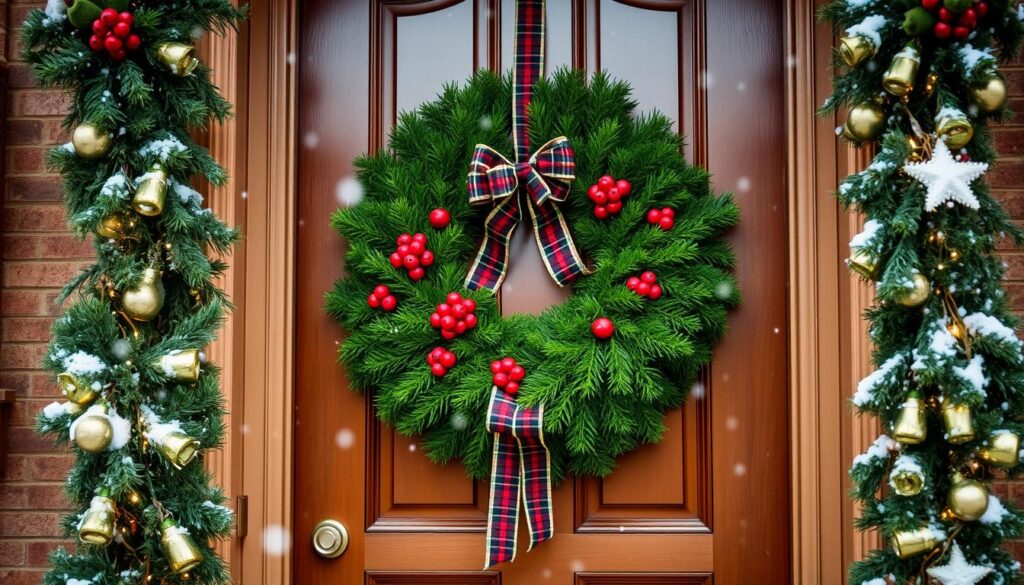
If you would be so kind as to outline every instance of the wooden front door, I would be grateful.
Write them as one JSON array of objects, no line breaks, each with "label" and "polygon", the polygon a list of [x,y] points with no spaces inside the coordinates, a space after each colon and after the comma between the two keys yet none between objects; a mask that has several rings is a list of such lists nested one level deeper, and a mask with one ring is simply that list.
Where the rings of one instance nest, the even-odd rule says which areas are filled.
[{"label": "wooden front door", "polygon": [[[743,224],[729,235],[737,253],[744,305],[731,316],[730,331],[693,399],[685,408],[668,414],[665,441],[622,458],[619,469],[607,479],[569,478],[555,491],[556,537],[509,565],[482,572],[487,484],[466,479],[460,464],[442,468],[430,464],[415,442],[377,423],[368,400],[351,392],[335,354],[344,334],[322,311],[323,295],[342,272],[344,244],[328,227],[329,214],[352,194],[353,156],[383,146],[397,113],[434,97],[446,82],[464,80],[476,68],[507,69],[511,64],[513,0],[308,0],[301,4],[299,67],[298,205],[294,550],[295,584],[399,584],[610,585],[783,584],[790,580],[790,500],[788,456],[785,159],[784,71],[781,1],[734,0],[548,0],[547,69],[567,65],[592,71],[604,69],[631,82],[642,109],[658,108],[673,117],[687,138],[686,157],[710,168],[716,189],[736,192]],[[537,311],[559,299],[524,228],[513,251],[512,270],[502,293],[503,312]],[[330,560],[316,556],[309,539],[315,524],[330,517],[347,525],[352,541],[343,556]]]}]

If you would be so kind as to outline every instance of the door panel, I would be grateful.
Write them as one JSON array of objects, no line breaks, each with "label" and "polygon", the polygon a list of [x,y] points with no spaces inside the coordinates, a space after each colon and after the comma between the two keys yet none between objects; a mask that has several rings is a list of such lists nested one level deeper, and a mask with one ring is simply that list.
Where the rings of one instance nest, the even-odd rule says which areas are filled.
[{"label": "door panel", "polygon": [[[546,68],[571,65],[591,72],[601,69],[632,82],[641,110],[662,109],[686,136],[685,157],[712,170],[717,190],[735,190],[745,222],[729,235],[737,251],[744,304],[731,318],[731,331],[687,406],[667,414],[665,440],[621,458],[617,471],[607,479],[569,478],[554,493],[556,538],[527,554],[523,543],[517,562],[482,573],[487,485],[467,479],[460,465],[431,465],[415,440],[399,436],[377,421],[367,400],[347,390],[344,369],[334,361],[343,333],[321,311],[323,294],[343,271],[344,244],[327,226],[331,210],[358,199],[351,161],[356,155],[382,147],[399,113],[434,97],[447,82],[464,80],[477,68],[504,70],[511,66],[514,0],[308,0],[302,4],[299,80],[298,234],[295,451],[295,583],[572,585],[784,583],[789,577],[785,306],[785,235],[782,82],[781,6],[776,2],[680,0],[549,0]],[[500,294],[502,313],[538,312],[566,297],[549,279],[527,228],[513,241],[511,269]],[[343,521],[352,533],[349,551],[334,561],[317,558],[307,540],[314,525],[325,517]]]}]

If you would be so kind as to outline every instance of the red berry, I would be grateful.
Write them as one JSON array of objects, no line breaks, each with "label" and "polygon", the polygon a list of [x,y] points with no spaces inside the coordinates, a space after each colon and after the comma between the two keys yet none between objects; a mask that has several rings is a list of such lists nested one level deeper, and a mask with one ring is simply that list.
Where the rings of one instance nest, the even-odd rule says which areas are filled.
[{"label": "red berry", "polygon": [[984,17],[988,13],[989,7],[986,1],[981,1],[976,4],[974,8],[976,10],[978,17]]},{"label": "red berry", "polygon": [[508,373],[500,372],[493,375],[493,381],[495,385],[502,388],[506,387],[509,383]]},{"label": "red berry", "polygon": [[439,328],[441,324],[442,317],[436,311],[430,315],[429,321],[432,328]]},{"label": "red berry", "polygon": [[608,201],[613,202],[617,202],[621,200],[622,195],[616,187],[611,187],[607,193],[607,197]]},{"label": "red berry", "polygon": [[640,282],[635,289],[635,292],[641,296],[646,296],[650,293],[651,287],[650,283],[644,282]]},{"label": "red berry", "polygon": [[614,202],[609,202],[606,207],[609,214],[617,214],[621,211],[622,207],[622,201],[616,201]]},{"label": "red berry", "polygon": [[433,264],[435,258],[433,253],[429,250],[424,250],[420,257],[420,262],[421,266],[429,266]]},{"label": "red berry", "polygon": [[435,347],[428,356],[434,361],[440,360],[441,356],[446,352],[445,348],[441,347]]},{"label": "red berry", "polygon": [[627,288],[630,290],[635,290],[637,286],[641,282],[639,278],[634,276],[629,278],[626,283]]},{"label": "red berry", "polygon": [[465,318],[467,312],[464,305],[460,302],[452,306],[452,313],[456,318],[461,319]]},{"label": "red berry", "polygon": [[135,34],[131,34],[125,41],[125,47],[129,50],[133,51],[138,49],[141,45],[141,40],[139,36]]},{"label": "red berry", "polygon": [[452,311],[452,307],[446,303],[442,303],[437,306],[436,310],[441,316],[445,316],[450,315]]},{"label": "red berry", "polygon": [[666,231],[671,230],[674,226],[674,219],[666,216],[661,218],[661,221],[659,222],[659,226],[662,230]]},{"label": "red berry", "polygon": [[594,207],[593,214],[597,219],[606,219],[609,214],[607,207],[603,205],[599,205]]},{"label": "red berry", "polygon": [[451,351],[447,351],[442,354],[440,358],[440,362],[444,367],[449,368],[453,367],[456,362],[456,356]]},{"label": "red berry", "polygon": [[404,267],[408,270],[412,270],[419,267],[419,257],[413,254],[409,254],[403,257],[403,263]]},{"label": "red berry", "polygon": [[125,11],[118,13],[118,20],[120,23],[124,23],[130,26],[134,25],[134,17],[132,13]]},{"label": "red berry", "polygon": [[434,229],[439,230],[443,229],[449,225],[451,217],[449,212],[443,208],[436,208],[429,213],[429,222]]},{"label": "red berry", "polygon": [[101,13],[99,18],[107,27],[111,27],[118,22],[118,12],[111,8],[105,8]]},{"label": "red berry", "polygon": [[598,179],[597,183],[600,189],[606,191],[614,185],[615,183],[614,179],[609,175],[605,175]]},{"label": "red berry", "polygon": [[409,244],[407,248],[409,254],[418,256],[422,254],[425,249],[423,243],[415,240]]},{"label": "red berry", "polygon": [[418,267],[414,269],[409,271],[408,272],[408,277],[415,282],[421,280],[425,276],[425,272],[422,267]]},{"label": "red berry", "polygon": [[512,368],[516,366],[516,363],[514,359],[510,357],[506,357],[501,360],[502,364],[502,370],[507,373],[511,371]]},{"label": "red berry", "polygon": [[453,331],[441,330],[441,335],[443,339],[447,340],[451,340],[455,338],[457,334]]},{"label": "red berry", "polygon": [[449,305],[456,305],[462,301],[462,295],[457,292],[451,292],[447,295],[446,300]]},{"label": "red berry", "polygon": [[101,36],[99,37],[104,37],[108,31],[108,27],[103,23],[101,19],[95,19],[92,25],[92,29],[95,34]]},{"label": "red berry", "polygon": [[408,245],[412,240],[412,236],[408,233],[402,233],[396,240],[396,242],[399,246],[404,245]]},{"label": "red berry", "polygon": [[107,51],[112,54],[122,50],[123,49],[123,45],[122,41],[118,38],[109,34],[104,40],[104,45]]},{"label": "red berry", "polygon": [[466,298],[462,301],[468,313],[471,313],[475,311],[477,305],[475,300],[470,298]]},{"label": "red berry", "polygon": [[592,331],[595,337],[599,339],[607,339],[611,337],[614,332],[614,326],[611,320],[607,318],[602,317],[595,320],[592,325]]},{"label": "red berry", "polygon": [[656,300],[661,297],[662,293],[662,288],[656,284],[651,285],[649,294],[647,296],[651,301]]},{"label": "red berry", "polygon": [[490,367],[492,374],[497,374],[502,371],[502,367],[501,360],[495,360],[491,362]]},{"label": "red berry", "polygon": [[514,381],[509,381],[506,385],[504,389],[508,394],[513,395],[517,394],[519,390],[520,384]]},{"label": "red berry", "polygon": [[395,296],[391,295],[388,295],[381,299],[381,308],[388,312],[394,311],[397,306],[397,300]]},{"label": "red berry", "polygon": [[619,179],[616,183],[616,187],[622,196],[627,196],[631,191],[631,183],[624,179]]},{"label": "red berry", "polygon": [[943,39],[947,39],[952,35],[952,29],[947,23],[941,22],[934,24],[933,33],[936,38]]},{"label": "red berry", "polygon": [[104,45],[103,40],[99,35],[93,34],[89,40],[89,44],[90,48],[94,51],[100,51],[104,49]]},{"label": "red berry", "polygon": [[442,377],[446,375],[447,371],[445,367],[440,363],[435,362],[431,366],[431,372],[434,376],[438,377]]},{"label": "red berry", "polygon": [[661,212],[663,217],[668,217],[674,219],[675,217],[675,211],[673,208],[669,207],[664,207],[666,208],[662,208]]},{"label": "red berry", "polygon": [[464,334],[467,328],[466,323],[464,319],[458,319],[456,322],[455,330],[454,330],[457,335],[461,335]]},{"label": "red berry", "polygon": [[409,254],[409,244],[402,244],[397,247],[396,251],[399,255],[404,258],[405,256]]},{"label": "red berry", "polygon": [[647,214],[647,219],[649,223],[654,224],[659,223],[662,218],[662,214],[661,210],[657,209],[650,209]]},{"label": "red berry", "polygon": [[425,246],[427,244],[427,240],[426,236],[422,233],[417,233],[412,236],[412,242],[419,242]]},{"label": "red berry", "polygon": [[640,279],[644,282],[648,284],[653,284],[656,282],[657,278],[656,274],[651,271],[646,271],[641,274]]},{"label": "red berry", "polygon": [[466,328],[471,330],[475,328],[478,323],[478,319],[475,314],[471,313],[466,315],[465,320]]},{"label": "red berry", "polygon": [[595,183],[594,185],[589,186],[587,194],[589,199],[596,202],[596,194],[601,191]]},{"label": "red berry", "polygon": [[127,38],[131,33],[131,26],[123,22],[117,22],[113,27],[112,31],[114,35],[122,39]]},{"label": "red berry", "polygon": [[958,40],[963,40],[967,38],[970,34],[970,29],[965,26],[959,25],[954,28],[953,33],[954,37]]},{"label": "red berry", "polygon": [[390,289],[386,285],[380,284],[375,287],[373,291],[373,295],[379,298],[384,298],[390,294]]},{"label": "red berry", "polygon": [[608,195],[605,191],[599,190],[592,198],[595,204],[599,205],[603,205],[607,203],[608,199]]},{"label": "red berry", "polygon": [[389,262],[393,267],[398,268],[402,266],[402,256],[396,251],[389,256]]},{"label": "red berry", "polygon": [[449,315],[445,315],[441,317],[441,329],[445,331],[454,331],[457,325],[457,320],[453,316]]},{"label": "red berry", "polygon": [[931,11],[935,10],[938,7],[942,0],[921,0],[921,4],[924,9]]},{"label": "red berry", "polygon": [[375,309],[380,307],[380,299],[371,294],[368,298],[367,301],[368,306]]},{"label": "red berry", "polygon": [[517,365],[512,367],[508,373],[511,380],[515,382],[521,381],[525,376],[525,369],[521,366]]},{"label": "red berry", "polygon": [[976,27],[977,23],[977,12],[972,8],[968,8],[961,15],[958,21],[960,24],[972,29]]},{"label": "red berry", "polygon": [[120,61],[124,60],[127,56],[127,52],[122,48],[110,54],[111,59],[115,61]]}]

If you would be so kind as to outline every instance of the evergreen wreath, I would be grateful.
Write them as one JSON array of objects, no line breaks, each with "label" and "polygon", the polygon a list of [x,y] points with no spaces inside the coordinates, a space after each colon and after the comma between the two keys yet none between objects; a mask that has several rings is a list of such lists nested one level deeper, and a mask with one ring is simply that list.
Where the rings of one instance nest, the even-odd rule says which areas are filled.
[{"label": "evergreen wreath", "polygon": [[[526,406],[545,405],[544,426],[555,479],[571,473],[604,476],[613,470],[617,456],[662,438],[665,412],[682,404],[726,329],[727,313],[740,299],[731,271],[735,257],[721,235],[738,221],[739,211],[730,195],[714,196],[706,171],[688,164],[681,155],[682,143],[668,118],[659,113],[638,115],[627,84],[597,73],[589,82],[580,71],[562,70],[536,83],[529,108],[531,144],[542,144],[552,136],[566,136],[576,156],[576,181],[561,208],[577,246],[592,272],[573,282],[570,298],[538,315],[499,316],[498,298],[488,290],[468,291],[464,287],[468,266],[477,255],[489,206],[471,207],[466,194],[467,173],[476,144],[486,144],[501,152],[512,152],[511,78],[480,71],[463,86],[448,85],[437,99],[400,116],[387,149],[356,160],[363,199],[356,205],[338,210],[331,219],[334,229],[347,240],[346,274],[327,295],[326,309],[351,334],[339,350],[354,389],[372,393],[378,416],[404,435],[419,435],[432,461],[462,460],[471,477],[484,478],[491,472],[492,437],[485,424],[491,387],[501,375],[499,358],[510,356],[526,373],[517,400]],[[464,299],[478,326],[451,340],[441,340],[429,317],[442,302]],[[425,247],[432,255],[420,281],[388,260],[399,238],[411,233],[425,233]],[[620,208],[605,214],[592,198],[602,174],[627,179],[631,187]],[[652,271],[664,294],[643,296],[637,278]],[[674,219],[659,227],[657,221],[667,207],[675,212]]]}]

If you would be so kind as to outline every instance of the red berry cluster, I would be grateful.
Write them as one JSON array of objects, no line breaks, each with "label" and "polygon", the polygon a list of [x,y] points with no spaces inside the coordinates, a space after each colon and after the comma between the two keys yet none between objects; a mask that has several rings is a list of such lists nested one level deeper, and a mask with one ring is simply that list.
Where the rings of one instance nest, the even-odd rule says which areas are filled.
[{"label": "red berry cluster", "polygon": [[596,184],[590,186],[588,190],[588,198],[595,204],[593,214],[599,219],[604,219],[611,215],[616,215],[621,211],[623,203],[622,198],[626,197],[631,191],[631,184],[625,179],[615,180],[611,175],[605,175],[600,178]]},{"label": "red berry cluster", "polygon": [[443,347],[435,347],[428,355],[426,361],[430,366],[431,372],[435,377],[444,377],[448,372],[456,363],[456,357],[454,353]]},{"label": "red berry cluster", "polygon": [[375,287],[373,291],[369,296],[367,300],[368,306],[374,309],[380,308],[388,312],[394,311],[397,306],[397,300],[395,296],[391,295],[389,287],[385,285],[381,284]]},{"label": "red berry cluster", "polygon": [[660,285],[656,284],[657,280],[656,274],[650,271],[645,271],[638,277],[630,277],[627,281],[626,285],[628,289],[633,291],[642,297],[646,297],[650,300],[656,300],[662,296],[662,290]]},{"label": "red berry cluster", "polygon": [[427,237],[421,233],[414,234],[404,233],[396,239],[397,245],[396,251],[391,254],[389,258],[390,263],[396,268],[406,268],[410,280],[419,281],[425,276],[425,269],[434,263],[434,254],[427,247]]},{"label": "red berry cluster", "polygon": [[475,328],[478,322],[475,314],[476,302],[470,298],[463,298],[459,292],[452,292],[447,295],[446,302],[437,305],[435,312],[430,315],[430,323],[433,328],[440,329],[441,336],[447,340],[451,340],[467,331]]},{"label": "red berry cluster", "polygon": [[106,51],[112,60],[121,61],[125,59],[128,51],[134,51],[141,46],[141,40],[139,36],[131,33],[134,18],[132,13],[125,11],[119,13],[111,8],[105,8],[93,23],[92,27],[93,33],[89,40],[89,46],[95,52]]},{"label": "red berry cluster", "polygon": [[494,385],[502,389],[509,394],[513,395],[518,392],[521,383],[526,373],[523,367],[517,364],[513,358],[506,357],[500,360],[496,360],[491,363],[490,367],[493,377],[493,381]]},{"label": "red berry cluster", "polygon": [[654,208],[649,210],[647,214],[647,219],[650,224],[657,225],[663,230],[666,231],[671,230],[674,226],[675,210],[669,207],[665,207],[660,209]]},{"label": "red berry cluster", "polygon": [[960,13],[955,12],[946,6],[942,0],[921,0],[921,7],[936,14],[937,20],[933,28],[933,33],[936,38],[945,39],[954,38],[958,40],[964,40],[977,28],[979,20],[989,12],[989,5],[983,0],[974,2]]}]

